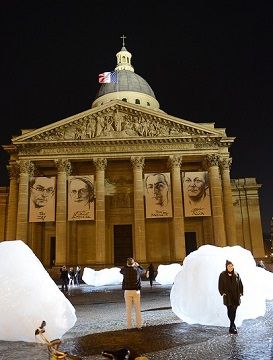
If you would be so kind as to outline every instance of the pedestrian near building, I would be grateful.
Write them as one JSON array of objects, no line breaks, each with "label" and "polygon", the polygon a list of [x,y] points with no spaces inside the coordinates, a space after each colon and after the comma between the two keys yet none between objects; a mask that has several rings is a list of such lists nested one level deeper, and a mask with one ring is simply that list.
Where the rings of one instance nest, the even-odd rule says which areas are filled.
[{"label": "pedestrian near building", "polygon": [[141,308],[141,292],[140,294],[141,286],[141,275],[146,271],[132,258],[128,258],[126,266],[121,269],[120,272],[123,276],[122,288],[124,291],[124,297],[126,306],[127,326],[128,330],[132,328],[132,305],[134,305],[136,320],[136,327],[140,330],[142,329]]},{"label": "pedestrian near building", "polygon": [[73,267],[70,267],[68,274],[69,280],[69,286],[72,286],[70,285],[74,286],[75,282],[75,272]]},{"label": "pedestrian near building", "polygon": [[147,272],[146,272],[148,280],[149,278],[150,286],[152,287],[155,276],[155,271],[154,267],[152,263],[151,262],[148,268],[147,267]]},{"label": "pedestrian near building", "polygon": [[261,260],[259,262],[258,260],[257,267],[259,267],[265,269],[266,269],[265,266],[264,262]]},{"label": "pedestrian near building", "polygon": [[227,305],[227,314],[230,321],[230,325],[229,332],[231,334],[237,334],[237,328],[236,330],[235,320],[237,308],[240,305],[241,299],[240,299],[243,294],[243,285],[240,277],[238,273],[234,271],[234,266],[232,262],[226,259],[226,270],[220,273],[218,284],[218,288],[220,293],[223,298],[223,302],[226,307]]},{"label": "pedestrian near building", "polygon": [[76,268],[75,277],[76,284],[79,286],[81,281],[81,266],[78,265]]},{"label": "pedestrian near building", "polygon": [[68,271],[65,265],[63,265],[60,270],[61,287],[62,292],[67,292],[68,290],[68,281],[69,283]]}]

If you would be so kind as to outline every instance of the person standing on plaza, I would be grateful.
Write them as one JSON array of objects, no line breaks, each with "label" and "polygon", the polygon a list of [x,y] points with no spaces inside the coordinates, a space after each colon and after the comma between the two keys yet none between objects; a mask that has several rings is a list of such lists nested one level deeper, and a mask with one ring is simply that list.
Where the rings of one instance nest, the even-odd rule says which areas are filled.
[{"label": "person standing on plaza", "polygon": [[122,288],[124,291],[124,297],[126,306],[127,322],[127,328],[130,329],[132,328],[132,305],[134,305],[136,318],[136,327],[140,330],[142,329],[141,308],[141,296],[140,292],[141,288],[141,275],[146,271],[132,258],[128,258],[126,266],[121,269],[120,272],[123,276]]},{"label": "person standing on plaza", "polygon": [[76,283],[79,287],[80,284],[81,278],[81,266],[78,265],[76,268],[75,277]]},{"label": "person standing on plaza", "polygon": [[149,267],[147,269],[147,278],[148,278],[150,282],[150,286],[152,287],[155,275],[155,271],[154,267],[152,263],[150,263]]},{"label": "person standing on plaza", "polygon": [[61,286],[62,292],[67,292],[68,290],[68,281],[69,283],[68,271],[65,265],[64,264],[60,270],[60,276],[61,282],[62,288]]},{"label": "person standing on plaza", "polygon": [[259,262],[258,260],[257,267],[259,267],[265,269],[266,269],[265,266],[264,262],[262,261],[264,260],[260,260]]},{"label": "person standing on plaza", "polygon": [[72,286],[70,285],[74,286],[75,282],[75,272],[73,267],[70,267],[69,270],[68,274],[69,280],[69,286]]},{"label": "person standing on plaza", "polygon": [[243,294],[243,285],[240,277],[238,273],[234,271],[234,266],[232,262],[226,259],[226,270],[222,272],[219,277],[218,286],[219,293],[223,296],[223,302],[227,309],[227,314],[230,321],[230,325],[229,332],[231,334],[237,334],[237,328],[236,330],[235,320],[237,308],[240,305],[241,299],[240,299]]}]

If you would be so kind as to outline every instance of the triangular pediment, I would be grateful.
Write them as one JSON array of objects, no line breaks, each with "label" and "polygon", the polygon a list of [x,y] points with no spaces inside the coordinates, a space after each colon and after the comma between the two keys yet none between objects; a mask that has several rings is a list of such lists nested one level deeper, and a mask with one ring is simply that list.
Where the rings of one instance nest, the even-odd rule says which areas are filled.
[{"label": "triangular pediment", "polygon": [[104,105],[97,107],[88,110],[37,129],[22,132],[22,135],[12,139],[13,145],[43,143],[77,143],[105,141],[119,141],[138,140],[145,139],[146,141],[150,139],[184,139],[203,138],[226,139],[225,129],[215,129],[213,123],[199,124],[172,116],[160,111],[153,110],[118,100],[114,100]]}]

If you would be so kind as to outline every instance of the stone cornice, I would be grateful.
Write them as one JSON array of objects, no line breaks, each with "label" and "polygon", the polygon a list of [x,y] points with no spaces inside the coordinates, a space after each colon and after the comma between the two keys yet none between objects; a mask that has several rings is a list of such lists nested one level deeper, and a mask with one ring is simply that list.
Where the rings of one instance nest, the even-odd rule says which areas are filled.
[{"label": "stone cornice", "polygon": [[[93,144],[91,145],[124,144],[134,144],[139,143],[143,144],[174,143],[199,143],[195,147],[202,146],[212,147],[210,146],[222,146],[224,145],[220,138],[216,136],[176,136],[174,137],[164,137],[138,138],[134,137],[128,138],[109,138],[95,139],[89,140],[87,139],[79,141],[71,140],[63,141],[59,140],[58,143],[59,144],[67,146],[83,146]],[[54,144],[56,147],[56,140],[39,141],[25,142],[21,142],[12,147],[13,149],[17,149],[33,147],[39,147],[43,146],[50,147]]]},{"label": "stone cornice", "polygon": [[192,154],[200,154],[204,152],[218,151],[218,146],[214,144],[210,143],[201,147],[202,146],[195,147],[196,143],[184,142],[172,142],[168,143],[158,142],[138,142],[128,143],[120,142],[122,143],[112,142],[114,143],[96,144],[92,144],[92,143],[82,146],[82,144],[71,144],[67,146],[61,142],[58,146],[54,145],[45,147],[37,146],[36,147],[30,146],[25,146],[20,149],[19,157],[40,158],[46,159],[47,158],[66,156],[73,157],[87,157],[93,154],[99,155],[100,154],[106,154],[115,156],[118,154],[126,154],[143,153],[152,155],[155,153],[185,151]]}]

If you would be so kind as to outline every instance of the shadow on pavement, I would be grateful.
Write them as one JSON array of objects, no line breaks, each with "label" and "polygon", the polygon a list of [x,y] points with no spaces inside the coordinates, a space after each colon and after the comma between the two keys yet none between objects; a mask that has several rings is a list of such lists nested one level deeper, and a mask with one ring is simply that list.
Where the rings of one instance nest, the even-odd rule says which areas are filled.
[{"label": "shadow on pavement", "polygon": [[93,355],[100,354],[102,350],[108,348],[113,350],[117,350],[121,348],[128,348],[131,352],[133,357],[140,356],[151,352],[164,350],[179,346],[187,345],[196,342],[196,337],[197,333],[200,342],[208,340],[212,335],[213,333],[217,333],[217,327],[212,327],[208,331],[207,327],[188,325],[184,323],[180,323],[178,324],[173,324],[154,326],[145,327],[141,330],[134,329],[128,330],[111,331],[107,332],[92,334],[76,338],[75,340],[67,339],[66,343],[66,347],[81,356]]}]

